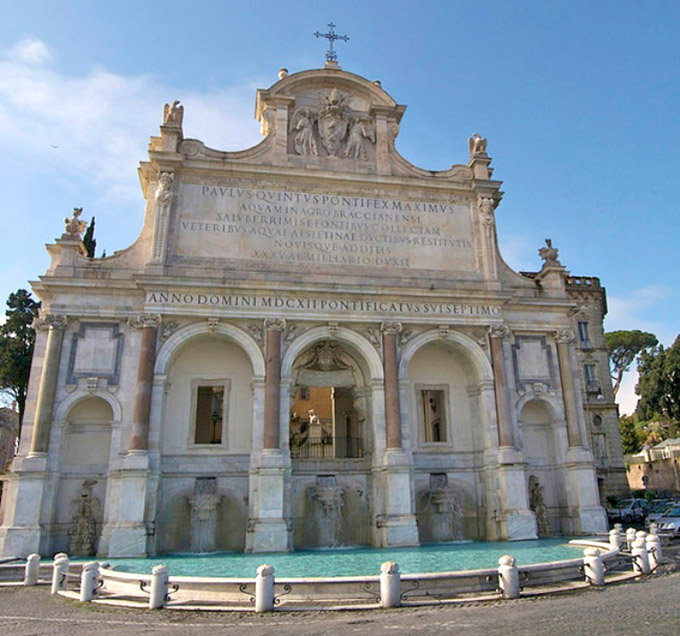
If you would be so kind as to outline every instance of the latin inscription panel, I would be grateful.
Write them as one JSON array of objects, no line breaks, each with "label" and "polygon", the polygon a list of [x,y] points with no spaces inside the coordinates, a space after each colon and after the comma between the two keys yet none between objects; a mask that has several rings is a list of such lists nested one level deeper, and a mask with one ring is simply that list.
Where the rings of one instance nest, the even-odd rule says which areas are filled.
[{"label": "latin inscription panel", "polygon": [[401,199],[392,199],[260,189],[225,185],[204,185],[185,183],[179,187],[174,252],[179,257],[238,259],[311,267],[337,267],[400,268],[451,271],[470,271],[474,269],[473,244],[469,209],[465,205]]}]

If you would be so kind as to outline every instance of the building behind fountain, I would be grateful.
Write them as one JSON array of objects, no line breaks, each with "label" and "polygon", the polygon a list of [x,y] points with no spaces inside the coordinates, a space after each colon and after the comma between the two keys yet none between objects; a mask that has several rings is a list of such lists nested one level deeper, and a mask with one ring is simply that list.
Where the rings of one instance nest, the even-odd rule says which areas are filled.
[{"label": "building behind fountain", "polygon": [[309,547],[357,545],[396,546],[467,539],[529,539],[541,534],[579,534],[606,529],[601,497],[627,489],[602,329],[606,295],[597,278],[571,276],[549,240],[541,251],[542,269],[532,273],[511,271],[498,252],[495,215],[503,193],[493,176],[485,138],[471,136],[467,161],[440,172],[420,169],[402,158],[394,147],[404,109],[379,85],[327,63],[323,69],[290,74],[283,70],[271,89],[257,91],[256,114],[265,139],[257,146],[240,152],[221,152],[183,135],[181,104],[166,105],[159,136],[151,138],[148,161],[140,163],[140,177],[146,204],[142,231],[135,244],[107,258],[87,258],[81,239],[83,224],[78,209],[49,249],[51,267],[32,287],[42,302],[23,436],[6,488],[0,543],[4,555],[48,554],[69,549],[69,541],[104,556],[130,556],[179,551],[247,550],[260,552]]}]

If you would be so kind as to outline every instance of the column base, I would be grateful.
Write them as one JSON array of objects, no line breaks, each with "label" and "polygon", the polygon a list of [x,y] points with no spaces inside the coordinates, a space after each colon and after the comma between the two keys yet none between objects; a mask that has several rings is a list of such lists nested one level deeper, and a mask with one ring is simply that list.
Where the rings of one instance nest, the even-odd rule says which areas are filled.
[{"label": "column base", "polygon": [[537,528],[537,523],[534,513],[530,510],[518,510],[516,511],[509,511],[504,514],[501,520],[501,525],[503,529],[504,539],[509,541],[530,540],[538,539]]},{"label": "column base", "polygon": [[246,545],[245,552],[252,553],[285,552],[290,551],[289,538],[289,533],[287,525],[285,521],[281,519],[258,519],[249,521],[246,537]]},{"label": "column base", "polygon": [[100,540],[98,555],[111,558],[125,558],[147,557],[147,536],[146,525],[140,521],[136,523],[120,524],[108,524],[104,526]]},{"label": "column base", "polygon": [[378,516],[376,523],[378,530],[378,536],[380,547],[411,547],[420,545],[417,524],[415,516],[411,514],[405,515],[382,515]]},{"label": "column base", "polygon": [[0,527],[0,556],[5,557],[13,557],[24,558],[33,553],[40,553],[42,532],[40,526],[20,526]]}]

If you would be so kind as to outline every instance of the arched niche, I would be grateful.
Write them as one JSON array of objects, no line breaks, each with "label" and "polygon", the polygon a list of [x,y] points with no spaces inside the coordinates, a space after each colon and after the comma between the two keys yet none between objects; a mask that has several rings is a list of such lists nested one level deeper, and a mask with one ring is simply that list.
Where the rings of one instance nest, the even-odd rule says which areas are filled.
[{"label": "arched niche", "polygon": [[[111,439],[114,410],[108,400],[98,396],[81,396],[71,402],[65,413],[59,468],[59,477],[54,510],[52,538],[52,550],[92,557],[96,552],[96,546],[105,514],[104,507],[111,450]],[[83,536],[83,527],[87,527],[83,511],[94,518],[90,523],[91,540]]]},{"label": "arched niche", "polygon": [[519,425],[521,429],[522,448],[526,465],[527,490],[532,507],[538,518],[539,512],[536,508],[536,485],[540,486],[540,500],[545,507],[549,529],[541,531],[541,524],[539,519],[539,534],[559,534],[562,530],[561,519],[566,515],[566,494],[564,490],[564,469],[560,450],[561,439],[555,407],[548,400],[533,398],[524,402],[519,413]]},{"label": "arched niche", "polygon": [[[188,339],[182,339],[181,346],[174,347],[172,356],[168,356],[167,365],[156,365],[166,371],[164,416],[161,428],[161,449],[163,454],[210,453],[220,452],[249,453],[251,448],[253,411],[252,383],[255,376],[252,353],[243,347],[242,342],[220,332],[213,333],[200,331]],[[254,356],[259,367],[260,357]]]}]

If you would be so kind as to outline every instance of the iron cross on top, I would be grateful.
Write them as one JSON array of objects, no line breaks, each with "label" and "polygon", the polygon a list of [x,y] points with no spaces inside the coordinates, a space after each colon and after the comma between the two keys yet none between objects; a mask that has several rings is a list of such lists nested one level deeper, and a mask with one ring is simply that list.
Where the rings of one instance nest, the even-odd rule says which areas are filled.
[{"label": "iron cross on top", "polygon": [[329,33],[321,33],[317,31],[314,35],[318,38],[319,37],[323,37],[329,39],[329,49],[326,55],[326,60],[329,61],[337,62],[337,55],[333,48],[333,44],[335,40],[339,40],[348,41],[349,37],[345,35],[337,35],[334,30],[335,26],[332,22],[327,25],[329,28]]}]

